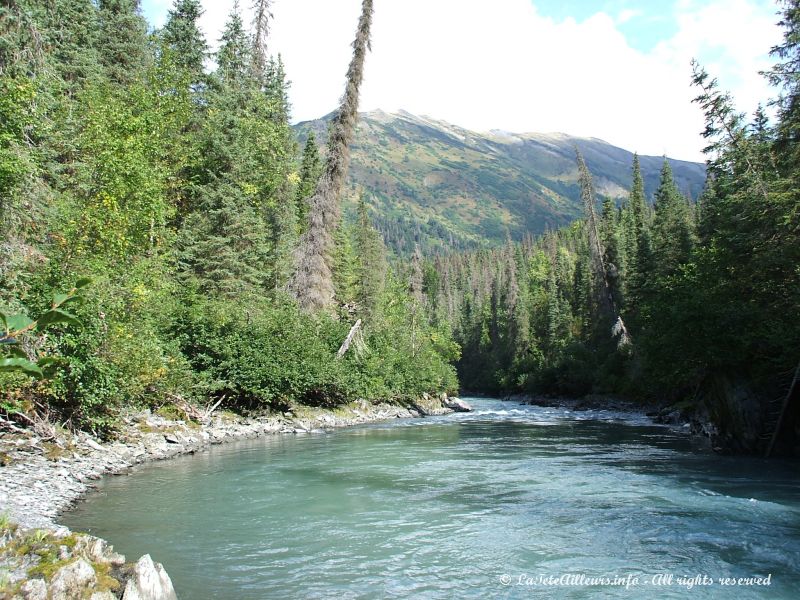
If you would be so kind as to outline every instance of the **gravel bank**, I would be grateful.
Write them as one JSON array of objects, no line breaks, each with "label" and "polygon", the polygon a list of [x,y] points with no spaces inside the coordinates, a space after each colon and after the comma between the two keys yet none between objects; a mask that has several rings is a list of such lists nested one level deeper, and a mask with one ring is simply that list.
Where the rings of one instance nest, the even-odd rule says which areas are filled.
[{"label": "gravel bank", "polygon": [[[140,598],[138,586],[154,585],[154,598],[169,600],[175,596],[167,574],[146,555],[134,563],[128,563],[102,540],[81,534],[73,534],[58,522],[58,516],[90,489],[95,481],[108,474],[120,474],[139,464],[204,451],[213,445],[277,434],[323,434],[328,430],[390,419],[416,417],[454,412],[444,404],[452,401],[446,397],[424,397],[411,408],[388,404],[356,403],[330,410],[301,407],[285,413],[249,418],[218,412],[204,423],[171,419],[147,411],[126,416],[117,438],[109,443],[102,443],[85,433],[62,432],[50,439],[43,439],[32,432],[0,433],[0,513],[3,517],[0,527],[0,599],[68,598],[91,597],[96,600],[119,598]],[[71,589],[65,595],[58,591],[63,587]],[[106,580],[119,585],[101,585]]]}]

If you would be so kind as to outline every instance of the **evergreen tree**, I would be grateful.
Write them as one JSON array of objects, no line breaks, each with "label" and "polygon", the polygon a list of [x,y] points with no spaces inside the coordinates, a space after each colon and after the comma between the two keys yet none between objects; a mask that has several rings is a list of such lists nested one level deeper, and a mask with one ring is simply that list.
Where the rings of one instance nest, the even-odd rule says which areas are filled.
[{"label": "evergreen tree", "polygon": [[779,95],[775,103],[778,109],[779,124],[777,128],[776,150],[785,170],[796,172],[796,165],[800,163],[800,100],[800,2],[796,0],[781,0],[782,9],[782,17],[779,24],[783,29],[783,41],[771,49],[771,55],[779,61],[770,70],[765,73],[771,83],[778,88]]},{"label": "evergreen tree", "polygon": [[665,157],[662,169],[660,183],[656,193],[654,205],[655,213],[652,229],[653,249],[658,257],[659,272],[653,275],[668,276],[674,274],[680,266],[689,261],[694,243],[693,221],[687,200],[680,192],[675,184],[669,163]]},{"label": "evergreen tree", "polygon": [[253,17],[252,60],[253,69],[256,75],[259,79],[263,79],[267,67],[269,56],[267,46],[267,42],[269,35],[270,21],[273,17],[271,10],[272,0],[255,0],[252,5]]},{"label": "evergreen tree", "polygon": [[173,8],[169,11],[167,21],[160,33],[162,39],[167,48],[171,53],[176,63],[189,74],[192,84],[197,86],[205,82],[204,65],[208,50],[207,44],[199,27],[198,22],[203,13],[200,0],[174,0]]},{"label": "evergreen tree", "polygon": [[216,73],[221,81],[222,85],[237,88],[240,93],[244,92],[244,88],[252,85],[249,69],[250,63],[250,46],[240,13],[234,8],[225,25],[220,40],[220,47],[216,54],[217,69]]},{"label": "evergreen tree", "polygon": [[99,0],[99,25],[98,48],[101,61],[109,78],[120,85],[127,85],[137,78],[142,76],[152,59],[147,37],[147,23],[140,13],[140,0]]},{"label": "evergreen tree", "polygon": [[295,199],[296,203],[297,220],[301,234],[304,230],[308,220],[309,200],[315,191],[322,169],[322,165],[316,140],[314,133],[310,131],[304,147],[299,176],[299,182],[296,191]]},{"label": "evergreen tree", "polygon": [[190,282],[195,282],[198,290],[205,294],[234,298],[243,293],[257,293],[265,288],[267,275],[265,266],[269,261],[269,245],[264,221],[240,189],[230,183],[221,183],[206,191],[201,209],[187,217],[179,242],[179,265]]},{"label": "evergreen tree", "polygon": [[648,219],[648,214],[649,210],[644,191],[644,182],[641,173],[639,156],[636,152],[634,156],[632,170],[632,184],[628,203],[634,218],[634,222],[637,235],[645,225]]},{"label": "evergreen tree", "polygon": [[339,224],[340,214],[340,196],[350,159],[350,146],[355,132],[360,86],[363,79],[364,61],[368,50],[373,11],[373,0],[363,0],[361,14],[353,47],[353,57],[348,70],[346,89],[339,110],[333,120],[328,142],[328,154],[322,176],[310,201],[309,224],[300,241],[295,272],[291,286],[293,293],[302,309],[308,311],[326,310],[331,308],[334,296],[331,266],[331,256],[334,233]]},{"label": "evergreen tree", "polygon": [[276,288],[277,269],[276,244],[272,235],[275,206],[280,203],[281,184],[288,161],[281,147],[281,133],[269,117],[271,105],[250,71],[250,46],[239,12],[233,10],[222,33],[216,59],[219,68],[209,80],[213,84],[207,92],[208,113],[197,136],[200,149],[198,163],[192,166],[191,179],[195,182],[193,212],[186,218],[180,239],[180,263],[182,270],[196,281],[203,292],[231,296],[244,291],[263,291]]},{"label": "evergreen tree", "polygon": [[371,223],[368,210],[363,192],[361,193],[358,206],[358,219],[355,240],[355,249],[358,262],[357,273],[356,297],[358,304],[364,315],[368,317],[374,314],[385,287],[387,268],[384,245],[382,239]]},{"label": "evergreen tree", "polygon": [[97,50],[98,38],[98,10],[92,0],[55,0],[52,6],[41,10],[40,31],[43,39],[39,42],[50,48],[49,57],[50,65],[54,68],[64,92],[71,96],[83,88],[86,81],[99,75],[101,71],[99,64],[99,55]]}]

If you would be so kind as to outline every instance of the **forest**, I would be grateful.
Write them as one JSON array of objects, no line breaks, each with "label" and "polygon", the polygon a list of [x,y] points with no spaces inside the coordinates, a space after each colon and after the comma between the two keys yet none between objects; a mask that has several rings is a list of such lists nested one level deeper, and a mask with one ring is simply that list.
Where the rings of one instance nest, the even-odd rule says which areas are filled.
[{"label": "forest", "polygon": [[[0,258],[0,302],[3,307],[2,411],[13,418],[37,412],[69,425],[109,436],[125,406],[159,407],[178,398],[196,402],[223,399],[233,409],[281,408],[296,402],[328,406],[359,398],[405,400],[429,391],[454,391],[457,349],[446,329],[435,330],[424,318],[413,265],[390,265],[382,242],[367,215],[339,228],[335,208],[313,201],[318,182],[340,187],[357,104],[357,81],[337,136],[339,161],[323,161],[313,140],[299,150],[290,122],[286,75],[280,59],[267,55],[269,15],[265,1],[251,32],[236,12],[231,14],[213,57],[197,25],[202,10],[198,0],[177,0],[163,28],[151,34],[134,0],[36,2],[23,0],[3,4],[0,55],[0,205],[3,235]],[[327,271],[327,290],[335,283],[336,297],[299,298],[321,280],[312,271],[304,281],[294,259],[304,243],[310,265]],[[366,323],[349,351],[339,358],[337,351],[358,318]],[[361,24],[361,65],[372,10]],[[217,67],[209,73],[204,66],[209,57]]]},{"label": "forest", "polygon": [[200,0],[176,0],[162,29],[150,31],[136,0],[12,0],[0,6],[0,326],[0,407],[8,419],[24,422],[33,413],[105,436],[112,436],[121,411],[129,406],[157,408],[179,399],[203,404],[220,400],[233,410],[280,409],[298,403],[330,407],[359,398],[408,402],[424,393],[467,391],[498,395],[517,393],[571,396],[605,393],[702,412],[718,427],[721,446],[730,451],[761,452],[780,429],[786,452],[797,444],[796,380],[800,322],[800,1],[783,2],[783,42],[772,50],[776,66],[766,74],[777,96],[750,118],[737,112],[733,100],[698,63],[692,81],[706,118],[707,183],[701,197],[690,200],[678,190],[666,159],[655,197],[646,198],[637,160],[631,166],[630,198],[621,204],[597,196],[582,157],[576,154],[585,217],[566,228],[496,246],[432,256],[390,254],[375,226],[381,220],[362,196],[356,220],[342,220],[340,202],[358,110],[358,96],[370,35],[372,0],[364,0],[344,95],[323,149],[311,135],[301,148],[292,125],[284,63],[269,52],[269,1],[257,1],[252,25],[232,11],[213,55],[199,28]]}]

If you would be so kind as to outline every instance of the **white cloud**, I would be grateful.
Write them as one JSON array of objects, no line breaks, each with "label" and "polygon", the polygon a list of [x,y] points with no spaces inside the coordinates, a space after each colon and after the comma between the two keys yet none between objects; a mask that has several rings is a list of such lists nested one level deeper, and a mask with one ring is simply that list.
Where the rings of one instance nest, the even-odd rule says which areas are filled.
[{"label": "white cloud", "polygon": [[[597,137],[644,154],[665,154],[684,159],[700,160],[702,113],[690,102],[696,91],[690,88],[690,59],[697,56],[749,113],[770,94],[758,71],[770,63],[765,53],[779,40],[774,7],[760,0],[679,0],[677,10],[678,32],[645,54],[631,47],[617,26],[639,14],[625,11],[614,17],[600,12],[581,22],[570,19],[558,22],[540,15],[529,0],[376,0],[372,55],[368,56],[361,105],[363,110],[401,108],[479,130],[497,128],[512,131],[561,131],[576,135]],[[334,109],[341,94],[361,0],[275,0],[271,49],[282,54],[292,83],[291,96],[297,120],[316,118]],[[232,4],[230,0],[206,0],[202,25],[213,46]]]},{"label": "white cloud", "polygon": [[624,9],[617,15],[616,22],[619,24],[624,24],[630,21],[635,18],[642,16],[644,14],[642,10],[636,9]]}]

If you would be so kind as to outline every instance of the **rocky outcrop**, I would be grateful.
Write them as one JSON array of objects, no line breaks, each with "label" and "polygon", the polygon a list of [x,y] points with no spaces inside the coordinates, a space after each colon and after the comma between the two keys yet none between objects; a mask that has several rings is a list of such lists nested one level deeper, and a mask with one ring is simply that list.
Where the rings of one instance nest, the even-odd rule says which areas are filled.
[{"label": "rocky outcrop", "polygon": [[455,412],[470,412],[474,409],[467,403],[459,398],[455,397],[446,398],[443,402],[445,407]]},{"label": "rocky outcrop", "polygon": [[455,411],[446,405],[448,398],[447,394],[443,393],[436,395],[431,395],[424,393],[422,397],[411,403],[411,411],[417,416],[439,416],[449,414]]},{"label": "rocky outcrop", "polygon": [[102,600],[117,599],[122,587],[121,583],[134,569],[134,565],[126,564],[125,557],[115,552],[107,542],[89,535],[26,529],[4,520],[0,525],[0,562],[2,573],[0,584],[0,598],[16,600],[64,600],[87,599]]},{"label": "rocky outcrop", "polygon": [[80,558],[59,569],[52,578],[49,587],[49,595],[52,600],[69,600],[82,597],[84,591],[93,588],[97,582],[97,577],[94,568],[85,560]]},{"label": "rocky outcrop", "polygon": [[178,600],[170,578],[161,564],[153,562],[150,555],[143,555],[135,565],[131,576],[127,581],[122,600]]}]

